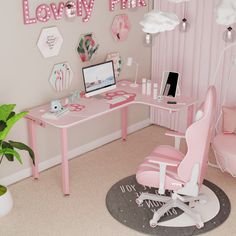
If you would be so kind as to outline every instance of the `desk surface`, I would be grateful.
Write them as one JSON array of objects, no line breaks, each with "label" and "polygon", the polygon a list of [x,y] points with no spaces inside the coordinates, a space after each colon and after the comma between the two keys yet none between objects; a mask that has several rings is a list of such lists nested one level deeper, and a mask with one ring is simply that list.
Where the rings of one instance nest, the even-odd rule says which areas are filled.
[{"label": "desk surface", "polygon": [[[188,97],[183,96],[179,96],[174,98],[170,97],[166,97],[160,102],[152,98],[152,96],[142,95],[142,91],[141,85],[135,88],[128,86],[131,82],[127,80],[121,80],[117,82],[117,89],[108,92],[126,91],[126,93],[135,94],[135,98],[131,101],[126,102],[121,105],[112,108],[111,109],[107,99],[98,99],[94,97],[88,98],[82,98],[79,100],[79,104],[85,107],[80,111],[71,111],[65,115],[55,120],[43,118],[42,115],[46,112],[50,111],[50,104],[42,105],[29,110],[27,117],[29,119],[31,119],[41,124],[45,124],[53,126],[59,128],[68,128],[91,119],[132,104],[142,104],[161,109],[172,111],[178,111],[192,105],[196,103],[196,100]],[[177,101],[177,103],[183,103],[181,104],[167,104],[167,102],[172,100]]]}]

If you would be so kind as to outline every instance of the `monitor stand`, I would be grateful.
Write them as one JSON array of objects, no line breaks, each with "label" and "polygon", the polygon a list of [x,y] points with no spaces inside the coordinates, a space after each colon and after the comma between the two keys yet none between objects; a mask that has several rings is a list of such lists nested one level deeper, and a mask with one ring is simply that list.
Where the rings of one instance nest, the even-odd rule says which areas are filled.
[{"label": "monitor stand", "polygon": [[101,100],[106,98],[105,93],[104,95],[98,94],[93,96],[92,97],[98,100]]}]

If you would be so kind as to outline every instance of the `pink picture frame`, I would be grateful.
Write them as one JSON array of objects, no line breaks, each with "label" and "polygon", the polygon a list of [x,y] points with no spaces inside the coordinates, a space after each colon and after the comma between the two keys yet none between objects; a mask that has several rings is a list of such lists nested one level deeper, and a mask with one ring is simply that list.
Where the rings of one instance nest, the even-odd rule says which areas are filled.
[{"label": "pink picture frame", "polygon": [[93,33],[88,33],[80,36],[79,43],[78,48],[77,46],[77,51],[79,55],[82,62],[87,62],[91,61],[97,52],[98,48],[99,48],[99,44],[96,43],[96,39]]},{"label": "pink picture frame", "polygon": [[119,53],[120,52],[112,52],[114,53],[109,53],[107,56],[106,61],[110,61],[112,60],[113,62],[115,75],[116,79],[118,78],[122,70],[122,59]]}]

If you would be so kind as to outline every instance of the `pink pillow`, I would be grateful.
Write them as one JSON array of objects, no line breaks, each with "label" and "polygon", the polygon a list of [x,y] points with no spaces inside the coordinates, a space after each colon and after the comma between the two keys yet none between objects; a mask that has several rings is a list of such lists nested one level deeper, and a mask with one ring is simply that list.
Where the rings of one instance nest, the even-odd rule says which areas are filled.
[{"label": "pink pillow", "polygon": [[223,132],[226,134],[236,133],[236,107],[224,107],[223,105],[222,109],[223,113]]}]

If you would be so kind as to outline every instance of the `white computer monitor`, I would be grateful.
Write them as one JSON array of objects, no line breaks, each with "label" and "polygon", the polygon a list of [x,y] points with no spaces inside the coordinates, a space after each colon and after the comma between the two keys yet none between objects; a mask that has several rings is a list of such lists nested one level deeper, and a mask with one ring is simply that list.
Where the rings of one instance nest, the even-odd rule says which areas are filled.
[{"label": "white computer monitor", "polygon": [[114,71],[113,61],[109,61],[101,63],[82,68],[83,78],[85,90],[85,96],[88,97],[94,96],[116,88],[116,81]]}]

